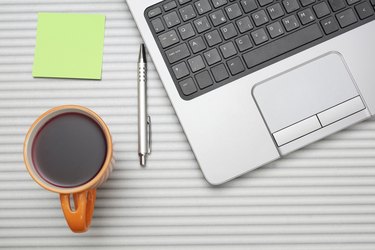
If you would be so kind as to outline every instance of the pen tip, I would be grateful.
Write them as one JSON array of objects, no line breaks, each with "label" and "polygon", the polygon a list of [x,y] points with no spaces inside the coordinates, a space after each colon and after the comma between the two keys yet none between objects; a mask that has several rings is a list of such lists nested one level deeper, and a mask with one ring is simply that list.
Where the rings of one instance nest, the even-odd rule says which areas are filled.
[{"label": "pen tip", "polygon": [[146,51],[145,46],[146,45],[142,44],[140,46],[139,58],[139,62],[146,62],[147,58],[146,60]]},{"label": "pen tip", "polygon": [[141,166],[145,166],[146,164],[146,157],[147,156],[143,155],[138,156],[140,157],[140,164]]}]

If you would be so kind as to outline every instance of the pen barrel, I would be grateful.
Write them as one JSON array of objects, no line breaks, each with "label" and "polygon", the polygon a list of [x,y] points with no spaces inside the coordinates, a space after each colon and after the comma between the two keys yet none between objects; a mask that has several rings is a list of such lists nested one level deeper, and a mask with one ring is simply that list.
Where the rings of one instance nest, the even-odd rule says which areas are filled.
[{"label": "pen barrel", "polygon": [[147,64],[143,63],[138,63],[138,72],[137,76],[138,86],[138,143],[138,151],[140,155],[146,155],[148,151],[147,140]]}]

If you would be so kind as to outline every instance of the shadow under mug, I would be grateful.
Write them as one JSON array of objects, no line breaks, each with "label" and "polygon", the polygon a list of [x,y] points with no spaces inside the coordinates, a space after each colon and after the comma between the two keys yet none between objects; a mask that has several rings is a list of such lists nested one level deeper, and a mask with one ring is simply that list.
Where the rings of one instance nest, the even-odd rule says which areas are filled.
[{"label": "shadow under mug", "polygon": [[[60,194],[61,205],[64,215],[69,226],[73,232],[79,233],[87,231],[89,228],[93,214],[96,197],[96,188],[106,181],[112,169],[114,162],[112,140],[109,129],[102,119],[94,112],[87,108],[81,106],[71,105],[65,105],[51,109],[43,114],[33,123],[28,132],[24,144],[24,161],[28,171],[33,179],[41,186],[50,191]],[[105,137],[107,149],[104,163],[97,174],[89,181],[79,186],[66,188],[54,185],[46,181],[38,172],[32,158],[32,146],[38,132],[42,129],[45,124],[55,117],[67,113],[77,113],[89,117],[99,125]],[[70,198],[73,194],[74,206],[74,210],[71,209]]]}]

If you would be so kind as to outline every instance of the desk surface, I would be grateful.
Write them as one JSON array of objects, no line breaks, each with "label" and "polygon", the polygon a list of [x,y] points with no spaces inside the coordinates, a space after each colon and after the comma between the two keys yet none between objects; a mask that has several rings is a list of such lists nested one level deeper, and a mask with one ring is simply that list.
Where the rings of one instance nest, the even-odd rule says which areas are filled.
[{"label": "desk surface", "polygon": [[[136,85],[136,64],[138,48],[141,39],[124,0],[0,0],[0,248],[23,247],[70,249],[103,247],[125,249],[123,247],[173,249],[177,247],[219,249],[237,248],[252,249],[304,249],[341,249],[375,249],[375,121],[367,121],[306,148],[285,158],[220,187],[210,187],[203,178],[153,65],[149,73],[149,110],[153,119],[153,153],[146,169],[140,168],[137,160]],[[22,145],[26,131],[35,118],[44,111],[59,104],[78,104],[86,106],[98,112],[109,125],[114,137],[117,164],[109,180],[99,191],[92,229],[85,235],[73,235],[67,227],[60,208],[57,195],[44,190],[32,181],[25,169],[22,159]],[[62,12],[103,13],[107,18],[102,81],[33,79],[31,75],[36,32],[37,12]]]}]

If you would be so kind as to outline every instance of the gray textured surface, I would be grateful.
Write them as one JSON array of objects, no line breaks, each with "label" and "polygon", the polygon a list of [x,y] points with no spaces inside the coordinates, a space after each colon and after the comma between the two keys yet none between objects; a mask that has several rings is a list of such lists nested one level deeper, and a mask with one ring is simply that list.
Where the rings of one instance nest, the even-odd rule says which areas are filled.
[{"label": "gray textured surface", "polygon": [[[230,248],[259,249],[348,250],[375,249],[375,121],[367,121],[313,145],[286,158],[218,188],[212,188],[204,180],[164,90],[151,63],[149,75],[150,89],[149,109],[153,119],[153,154],[146,169],[140,169],[137,159],[136,114],[136,83],[135,66],[140,38],[124,0],[94,0],[88,1],[58,0],[0,0],[0,248],[55,248],[60,249],[97,248],[157,248],[162,249],[191,248],[226,249]],[[78,104],[87,106],[100,114],[110,126],[114,138],[117,164],[109,180],[98,192],[97,204],[91,230],[85,235],[73,235],[67,227],[60,208],[57,195],[44,190],[31,180],[22,162],[22,145],[26,131],[40,113],[59,104]],[[36,27],[36,14],[43,11],[57,12],[104,13],[107,18],[102,81],[33,79],[31,75]]]}]

